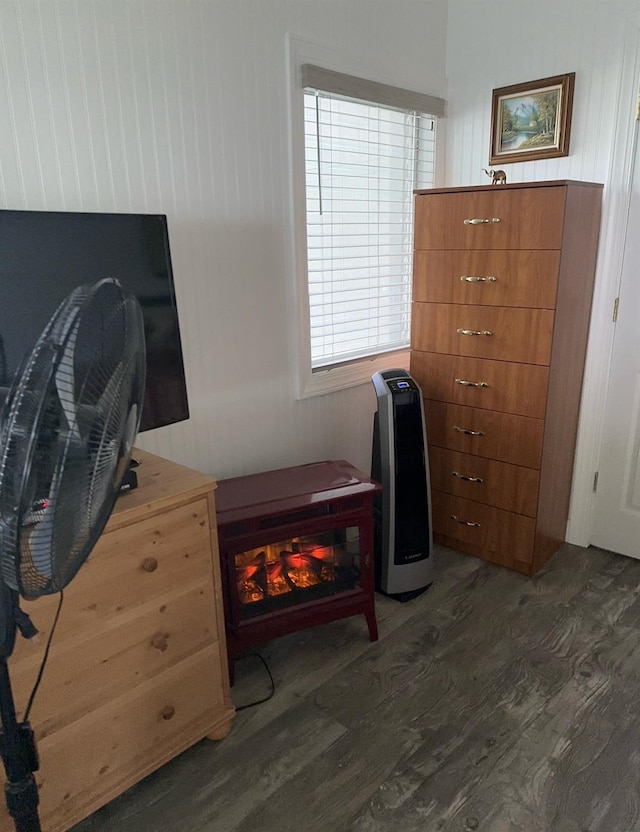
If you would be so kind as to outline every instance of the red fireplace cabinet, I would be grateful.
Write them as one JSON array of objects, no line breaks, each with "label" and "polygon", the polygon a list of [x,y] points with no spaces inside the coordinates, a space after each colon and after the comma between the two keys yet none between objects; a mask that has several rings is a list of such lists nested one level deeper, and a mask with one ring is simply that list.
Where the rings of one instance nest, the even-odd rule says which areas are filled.
[{"label": "red fireplace cabinet", "polygon": [[371,642],[378,639],[375,607],[373,499],[383,491],[381,486],[344,460],[320,462],[219,481],[216,496],[216,504],[230,670],[233,675],[233,662],[258,646],[283,635],[361,613],[365,616]]}]

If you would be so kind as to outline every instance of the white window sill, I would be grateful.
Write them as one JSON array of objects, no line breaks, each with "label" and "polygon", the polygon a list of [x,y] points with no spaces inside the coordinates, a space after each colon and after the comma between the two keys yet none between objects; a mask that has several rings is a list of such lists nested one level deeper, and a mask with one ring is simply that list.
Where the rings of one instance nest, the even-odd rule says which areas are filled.
[{"label": "white window sill", "polygon": [[409,361],[410,351],[406,349],[359,360],[348,364],[335,366],[324,370],[317,370],[301,380],[301,389],[298,398],[303,399],[338,391],[369,382],[374,373],[385,370],[399,368],[409,371]]}]

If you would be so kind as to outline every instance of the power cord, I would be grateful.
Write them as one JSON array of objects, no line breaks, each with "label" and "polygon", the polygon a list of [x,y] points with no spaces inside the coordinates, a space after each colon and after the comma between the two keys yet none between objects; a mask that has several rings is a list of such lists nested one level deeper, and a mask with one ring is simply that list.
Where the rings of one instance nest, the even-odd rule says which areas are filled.
[{"label": "power cord", "polygon": [[61,610],[64,597],[62,589],[59,594],[59,600],[57,609],[49,635],[47,641],[43,657],[37,677],[25,710],[24,721],[28,722],[30,713],[34,700],[42,679],[49,654],[54,633],[57,625]]},{"label": "power cord", "polygon": [[254,657],[259,658],[266,670],[270,680],[270,693],[265,697],[258,700],[235,708],[236,712],[238,712],[262,704],[272,698],[275,692],[275,683],[272,674],[266,661],[260,653],[252,653],[242,658],[249,658]]}]

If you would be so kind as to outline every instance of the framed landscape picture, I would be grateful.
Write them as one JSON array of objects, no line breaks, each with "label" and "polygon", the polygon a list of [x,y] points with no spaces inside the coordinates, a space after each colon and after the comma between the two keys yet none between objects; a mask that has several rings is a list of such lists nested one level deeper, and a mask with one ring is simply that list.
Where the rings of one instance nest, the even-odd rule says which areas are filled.
[{"label": "framed landscape picture", "polygon": [[492,127],[490,164],[544,159],[568,155],[575,72],[531,82],[494,89],[492,99]]}]

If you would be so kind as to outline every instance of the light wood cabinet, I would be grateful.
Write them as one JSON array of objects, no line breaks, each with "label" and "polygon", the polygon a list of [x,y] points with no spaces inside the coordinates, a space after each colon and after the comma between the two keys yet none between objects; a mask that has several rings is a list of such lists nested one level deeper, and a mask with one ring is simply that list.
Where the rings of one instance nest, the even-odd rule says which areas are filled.
[{"label": "light wood cabinet", "polygon": [[414,274],[411,351],[411,373],[423,390],[431,466],[434,538],[445,545],[533,575],[565,540],[584,364],[592,298],[600,219],[602,185],[591,183],[559,181],[416,191]]},{"label": "light wood cabinet", "polygon": [[[63,832],[201,738],[222,739],[229,731],[234,712],[230,698],[221,591],[213,478],[139,450],[139,488],[121,496],[95,549],[67,588],[47,667],[30,716],[42,765],[36,775],[43,832]],[[9,665],[19,719],[34,683],[58,602],[57,595],[22,604],[41,633],[38,646],[19,638]],[[8,816],[1,814],[0,829],[12,829]]]}]

